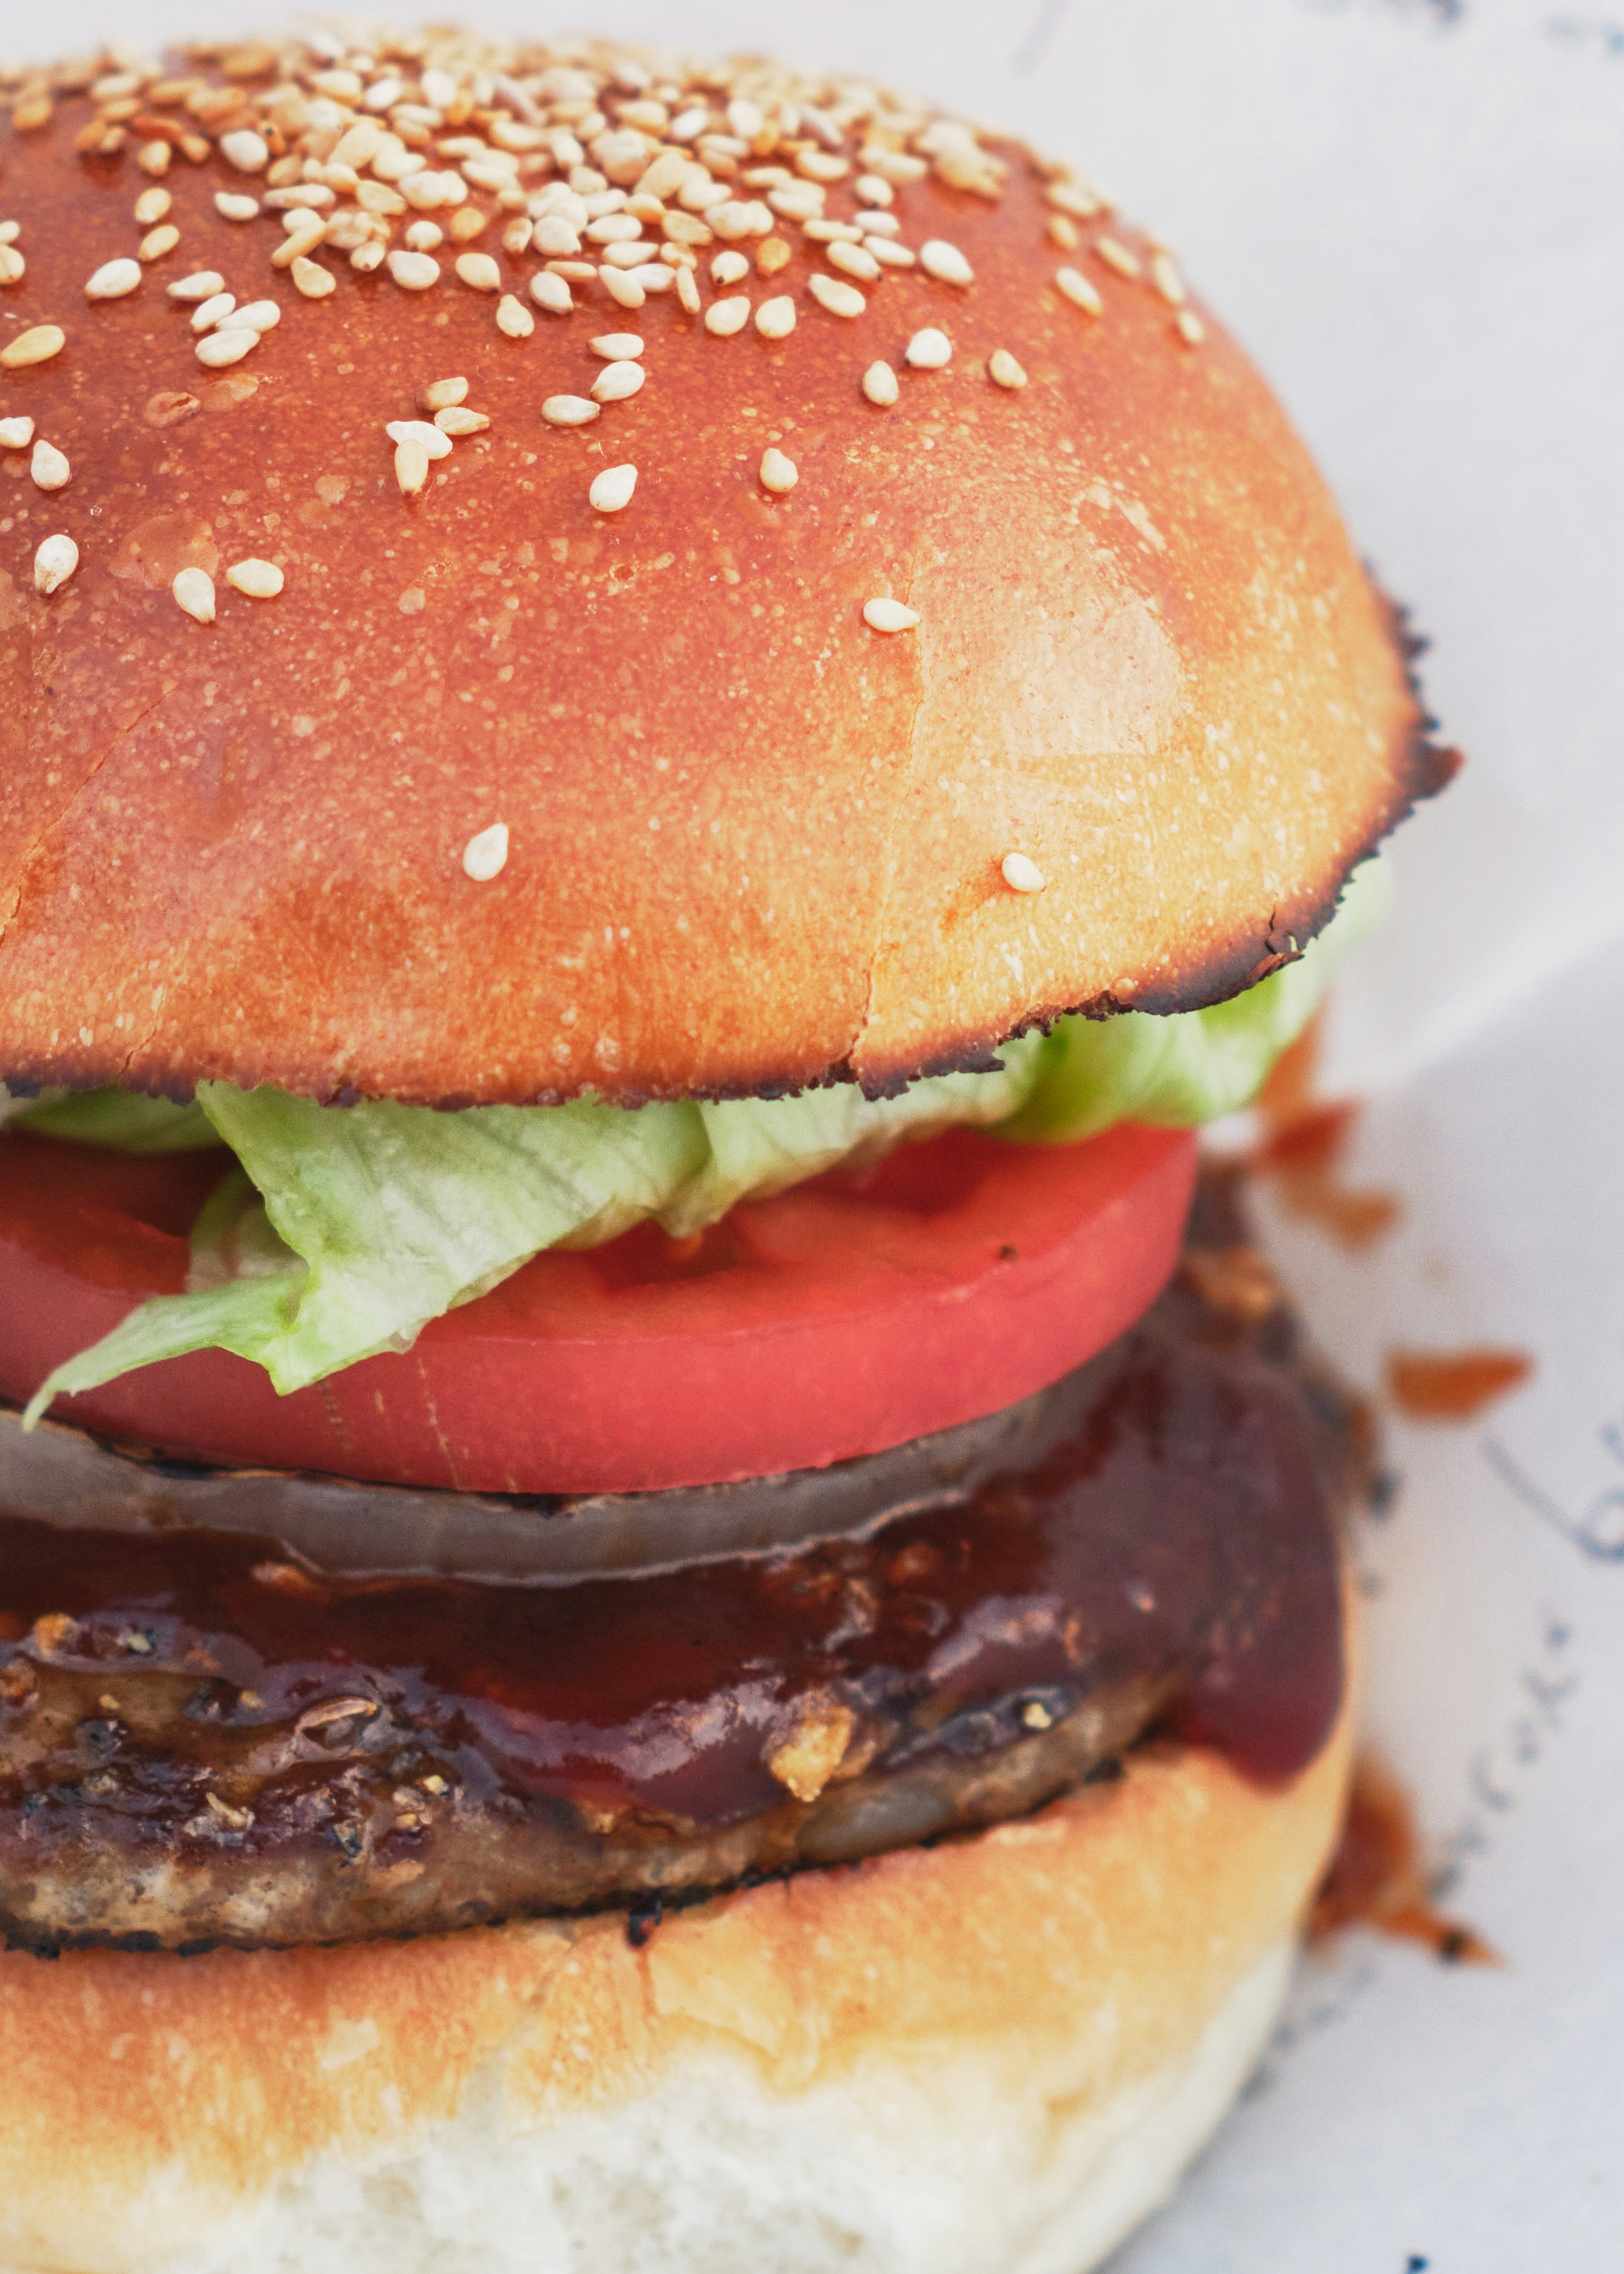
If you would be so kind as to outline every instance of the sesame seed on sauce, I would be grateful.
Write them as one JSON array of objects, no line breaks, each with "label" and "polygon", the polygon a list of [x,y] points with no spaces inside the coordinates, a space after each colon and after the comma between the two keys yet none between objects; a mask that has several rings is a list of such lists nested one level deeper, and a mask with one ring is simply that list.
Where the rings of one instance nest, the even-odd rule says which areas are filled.
[{"label": "sesame seed on sauce", "polygon": [[1055,278],[1056,286],[1069,301],[1090,314],[1096,315],[1102,313],[1104,305],[1101,296],[1091,282],[1073,267],[1066,266],[1057,269]]},{"label": "sesame seed on sauce", "polygon": [[788,337],[794,328],[797,320],[795,304],[789,296],[778,296],[763,302],[756,311],[756,326],[761,335],[771,340],[781,340]]},{"label": "sesame seed on sauce", "polygon": [[1028,383],[1027,373],[1016,358],[1006,350],[998,349],[989,357],[987,367],[989,378],[1001,388],[1011,391],[1024,388]]},{"label": "sesame seed on sauce", "polygon": [[558,395],[545,399],[541,407],[541,416],[550,425],[565,428],[575,427],[592,423],[601,415],[598,404],[585,398],[568,395]]},{"label": "sesame seed on sauce", "polygon": [[929,275],[940,281],[962,288],[969,286],[974,281],[974,270],[961,251],[945,240],[929,240],[919,250],[919,262]]},{"label": "sesame seed on sauce", "polygon": [[173,202],[172,194],[167,188],[154,184],[139,194],[132,208],[132,216],[138,226],[146,229],[163,221],[170,212]]},{"label": "sesame seed on sauce", "polygon": [[138,245],[138,257],[142,263],[150,263],[163,258],[179,244],[180,231],[175,224],[165,222],[148,230]]},{"label": "sesame seed on sauce", "polygon": [[489,416],[459,405],[442,408],[434,413],[434,424],[443,433],[456,439],[487,430],[492,423]]},{"label": "sesame seed on sauce", "polygon": [[304,297],[312,299],[325,298],[335,290],[337,279],[333,273],[309,259],[299,256],[291,263],[289,274],[296,289]]},{"label": "sesame seed on sauce", "polygon": [[70,462],[64,454],[47,440],[40,439],[34,445],[29,469],[30,477],[36,486],[43,491],[52,492],[66,487],[71,478]]},{"label": "sesame seed on sauce", "polygon": [[251,328],[262,335],[281,322],[282,312],[280,303],[267,297],[231,311],[233,322]]},{"label": "sesame seed on sauce", "polygon": [[36,549],[34,565],[34,579],[36,591],[41,597],[49,597],[59,590],[71,578],[79,563],[79,547],[71,537],[59,533],[46,538]]},{"label": "sesame seed on sauce", "polygon": [[510,840],[508,825],[496,821],[468,840],[461,858],[463,873],[472,881],[481,883],[492,881],[501,873],[508,859]]},{"label": "sesame seed on sauce", "polygon": [[401,420],[388,423],[384,430],[389,440],[398,445],[411,442],[422,448],[431,460],[439,460],[450,455],[453,448],[451,438],[435,425],[422,420]]},{"label": "sesame seed on sauce", "polygon": [[1137,280],[1142,275],[1142,265],[1137,255],[1114,237],[1103,236],[1095,240],[1092,249],[1098,258],[1119,275],[1130,280]]},{"label": "sesame seed on sauce", "polygon": [[609,514],[621,510],[630,502],[637,480],[637,469],[629,463],[606,469],[597,476],[590,487],[589,501],[593,508],[599,513]]},{"label": "sesame seed on sauce", "polygon": [[464,403],[470,391],[470,383],[466,377],[458,375],[427,383],[420,391],[418,397],[419,407],[425,412],[432,414]]},{"label": "sesame seed on sauce", "polygon": [[868,402],[881,407],[891,407],[898,402],[900,390],[896,373],[890,365],[883,361],[876,361],[868,366],[862,378],[862,391]]},{"label": "sesame seed on sauce", "polygon": [[917,612],[891,598],[880,597],[867,601],[862,611],[864,621],[874,630],[883,635],[895,635],[915,629],[921,619]]},{"label": "sesame seed on sauce", "polygon": [[0,244],[0,285],[8,285],[20,281],[26,273],[26,264],[25,257],[10,243]]},{"label": "sesame seed on sauce", "polygon": [[191,331],[199,335],[214,328],[236,310],[237,305],[235,296],[229,292],[220,292],[196,305],[189,320]]},{"label": "sesame seed on sauce", "polygon": [[418,291],[429,290],[438,282],[441,273],[439,264],[429,254],[401,251],[387,254],[387,264],[394,282],[403,290]]},{"label": "sesame seed on sauce", "polygon": [[256,557],[249,557],[229,566],[225,572],[226,580],[235,591],[250,599],[261,600],[273,599],[280,595],[285,586],[284,572],[273,562]]},{"label": "sesame seed on sauce", "polygon": [[642,365],[635,360],[628,359],[607,364],[595,379],[590,391],[595,401],[601,404],[627,400],[642,389],[647,375]]},{"label": "sesame seed on sauce", "polygon": [[808,279],[808,289],[811,296],[831,314],[847,320],[853,320],[864,314],[868,305],[864,295],[854,286],[827,276],[819,272],[813,272]]},{"label": "sesame seed on sauce", "polygon": [[495,316],[497,327],[508,337],[515,339],[527,338],[534,332],[535,320],[519,300],[511,294],[507,294],[499,301]]},{"label": "sesame seed on sauce", "polygon": [[635,333],[611,333],[594,336],[589,343],[592,352],[606,362],[620,362],[640,358],[644,351],[644,340]]},{"label": "sesame seed on sauce", "polygon": [[222,273],[205,269],[170,282],[166,289],[169,297],[185,304],[200,303],[218,295],[224,290],[225,281]]},{"label": "sesame seed on sauce", "polygon": [[732,336],[741,332],[750,320],[752,305],[748,296],[741,295],[713,302],[704,312],[704,327],[707,332],[716,336]]},{"label": "sesame seed on sauce", "polygon": [[142,268],[137,259],[119,258],[109,261],[96,269],[87,280],[84,288],[86,297],[94,300],[109,300],[124,297],[139,290],[142,278]]},{"label": "sesame seed on sauce", "polygon": [[1164,250],[1159,250],[1154,254],[1151,263],[1152,282],[1163,298],[1175,306],[1182,305],[1187,297],[1185,285],[1177,264],[1170,253]]},{"label": "sesame seed on sauce", "polygon": [[216,596],[213,579],[201,568],[192,566],[182,568],[174,577],[171,587],[173,597],[183,612],[201,625],[211,626],[215,622]]},{"label": "sesame seed on sauce", "polygon": [[679,300],[685,312],[691,316],[699,314],[701,305],[700,295],[692,270],[685,267],[675,269],[676,289]]},{"label": "sesame seed on sauce", "polygon": [[259,215],[261,208],[259,201],[249,194],[222,192],[216,193],[214,201],[217,211],[228,221],[238,223],[252,221]]},{"label": "sesame seed on sauce", "polygon": [[1200,318],[1192,310],[1185,308],[1179,311],[1175,321],[1175,328],[1184,341],[1192,346],[1199,343],[1206,338],[1206,328]]},{"label": "sesame seed on sauce", "polygon": [[936,328],[927,328],[914,335],[905,351],[905,359],[911,368],[934,370],[946,367],[951,360],[952,346],[948,335]]},{"label": "sesame seed on sauce", "polygon": [[531,277],[530,288],[531,296],[538,306],[551,314],[569,314],[575,305],[568,283],[563,277],[545,270],[539,270]]},{"label": "sesame seed on sauce", "polygon": [[66,344],[66,335],[58,326],[47,324],[32,328],[13,338],[0,349],[0,365],[10,370],[34,366],[54,358]]},{"label": "sesame seed on sauce", "polygon": [[0,447],[8,449],[20,449],[27,447],[34,438],[36,422],[30,417],[18,416],[0,419]]},{"label": "sesame seed on sauce", "polygon": [[799,479],[799,471],[794,463],[776,448],[770,448],[763,453],[759,470],[759,478],[763,487],[776,494],[786,494],[795,486]]},{"label": "sesame seed on sauce", "polygon": [[198,342],[194,353],[198,361],[209,369],[225,368],[241,360],[259,345],[260,335],[257,330],[245,326],[239,326],[229,320],[223,328],[211,331]]},{"label": "sesame seed on sauce", "polygon": [[1045,889],[1046,880],[1042,873],[1030,857],[1019,851],[1012,851],[1004,856],[1000,865],[1001,874],[1006,885],[1011,890],[1022,893],[1036,893]]},{"label": "sesame seed on sauce", "polygon": [[411,438],[397,443],[394,456],[394,471],[398,488],[403,497],[410,498],[419,494],[426,484],[431,464],[429,454],[419,440]]}]

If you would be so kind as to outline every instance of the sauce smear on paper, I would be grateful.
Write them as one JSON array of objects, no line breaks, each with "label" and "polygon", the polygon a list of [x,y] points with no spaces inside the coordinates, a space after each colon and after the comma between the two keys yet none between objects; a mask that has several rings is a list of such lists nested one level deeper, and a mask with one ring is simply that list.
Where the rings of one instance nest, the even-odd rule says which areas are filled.
[{"label": "sauce smear on paper", "polygon": [[1419,1941],[1447,1963],[1502,1964],[1493,1948],[1469,1928],[1434,1909],[1423,1865],[1411,1803],[1402,1786],[1366,1757],[1357,1764],[1341,1840],[1316,1897],[1309,1924],[1310,1939],[1319,1939],[1348,1926],[1362,1925],[1395,1938]]}]

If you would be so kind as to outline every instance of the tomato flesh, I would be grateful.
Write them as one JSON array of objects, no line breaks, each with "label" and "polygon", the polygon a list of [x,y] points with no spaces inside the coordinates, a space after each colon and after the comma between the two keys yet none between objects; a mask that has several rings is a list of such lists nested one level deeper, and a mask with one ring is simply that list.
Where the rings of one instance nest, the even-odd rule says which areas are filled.
[{"label": "tomato flesh", "polygon": [[[1193,1135],[1124,1126],[1079,1146],[1028,1148],[966,1129],[901,1148],[864,1171],[837,1171],[772,1198],[742,1205],[695,1241],[675,1242],[650,1224],[596,1251],[540,1254],[490,1294],[428,1325],[410,1353],[369,1359],[310,1389],[279,1398],[261,1368],[217,1350],[166,1361],[57,1406],[57,1419],[205,1461],[318,1471],[425,1487],[530,1495],[650,1489],[777,1473],[873,1452],[1000,1409],[1056,1379],[1122,1333],[1151,1303],[1175,1266],[1194,1178]],[[0,1134],[0,1394],[20,1404],[56,1364],[100,1338],[139,1301],[184,1285],[187,1225],[229,1159],[223,1154],[138,1159],[14,1131]]]}]

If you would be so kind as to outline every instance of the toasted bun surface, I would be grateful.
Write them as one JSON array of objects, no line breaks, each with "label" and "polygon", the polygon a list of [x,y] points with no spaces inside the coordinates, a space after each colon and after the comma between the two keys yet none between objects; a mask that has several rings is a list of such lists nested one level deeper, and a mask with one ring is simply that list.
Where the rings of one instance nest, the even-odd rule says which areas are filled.
[{"label": "toasted bun surface", "polygon": [[1263,1793],[1206,1751],[1165,1747],[1131,1754],[1125,1776],[974,1838],[760,1886],[669,1917],[635,1951],[619,1916],[265,1954],[0,1956],[0,2263],[11,2274],[431,2274],[678,2265],[699,2274],[821,2274],[850,2268],[938,2274],[1082,2274],[1164,2193],[1244,2078],[1272,2020],[1303,1911],[1335,1838],[1346,1782],[1347,1729],[1291,1787]]},{"label": "toasted bun surface", "polygon": [[[168,84],[18,88],[0,149],[21,270],[0,294],[0,418],[30,418],[71,469],[66,489],[42,495],[9,449],[12,531],[0,542],[0,1080],[142,1085],[184,1096],[199,1077],[440,1103],[752,1091],[848,1074],[876,1086],[978,1057],[1025,1020],[1085,1005],[1178,1010],[1242,988],[1327,919],[1351,863],[1440,778],[1391,631],[1315,471],[1259,378],[1146,240],[1010,143],[974,143],[880,94],[750,64],[683,84],[608,50],[483,50],[447,35],[380,64],[419,105],[422,69],[447,67],[462,89],[433,132],[394,116],[463,202],[427,207],[358,167],[390,260],[364,275],[348,250],[370,224],[342,177],[300,266],[272,266],[286,212],[226,219],[215,195],[282,198],[365,112],[302,46],[169,58]],[[573,132],[628,191],[663,151],[715,164],[714,192],[668,192],[645,237],[707,232],[693,205],[732,201],[696,256],[698,316],[671,289],[629,311],[584,267],[560,315],[530,298],[546,250],[505,250],[508,225],[568,169]],[[205,369],[175,280],[214,269],[241,304],[274,297],[282,320],[237,364]],[[457,373],[488,420],[402,495],[386,424],[425,417],[420,390]],[[807,234],[761,165],[836,222],[873,207],[865,169],[903,177],[890,210],[913,267]],[[647,385],[574,430],[546,423],[544,401],[590,395],[604,335],[636,333]],[[71,582],[35,592],[34,547],[59,531],[81,548]],[[223,572],[252,555],[284,571],[280,598],[241,597]],[[213,577],[218,621],[194,621],[170,591],[183,568]],[[425,220],[448,233],[408,290],[391,269]],[[464,848],[500,822],[507,864],[485,882],[463,873]],[[152,253],[134,200],[165,189],[173,246]],[[87,279],[147,245],[133,290],[90,299]],[[745,154],[665,131],[697,103]],[[946,368],[909,368],[904,351],[927,326],[951,339]],[[918,628],[887,636],[862,615],[883,595],[918,611]],[[47,360],[6,365],[21,335],[52,324],[67,341]],[[595,511],[594,477],[635,464],[630,505]],[[865,400],[862,374],[877,359],[899,374],[894,408]],[[1034,862],[1046,889],[1012,890],[1000,871],[1011,852]],[[771,446],[799,473],[786,495],[760,478]],[[751,320],[771,300],[796,319],[780,340]],[[1056,284],[1064,267],[1101,303],[1095,315]],[[989,376],[996,350],[1019,359],[1024,388]],[[472,63],[515,76],[470,94]]]}]

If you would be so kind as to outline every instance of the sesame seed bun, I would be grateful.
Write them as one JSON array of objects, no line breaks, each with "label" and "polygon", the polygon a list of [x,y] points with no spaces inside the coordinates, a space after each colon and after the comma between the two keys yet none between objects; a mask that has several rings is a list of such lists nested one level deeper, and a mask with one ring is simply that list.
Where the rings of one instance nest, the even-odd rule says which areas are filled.
[{"label": "sesame seed bun", "polygon": [[[12,84],[1,137],[0,422],[0,1080],[189,1090],[202,1077],[435,1103],[750,1093],[850,1076],[876,1089],[985,1055],[1019,1026],[1074,1007],[1184,1010],[1245,987],[1326,922],[1352,864],[1443,776],[1394,634],[1314,469],[1261,381],[1160,249],[1064,170],[864,88],[753,64],[688,78],[613,51],[492,50],[404,41],[371,85],[300,45],[175,56],[158,85],[110,66]],[[237,303],[211,330],[197,282],[212,274]]]},{"label": "sesame seed bun", "polygon": [[1346,1783],[1347,1730],[1289,1788],[1260,1791],[1207,1752],[1169,1746],[1130,1754],[1125,1775],[979,1836],[770,1884],[667,1917],[639,1949],[613,1916],[297,1952],[0,1956],[0,2067],[8,2085],[0,2142],[0,2261],[103,2274],[423,2274],[456,2262],[505,2274],[539,2267],[753,2266],[766,2274],[836,2274],[854,2263],[893,2274],[1086,2274],[1161,2197],[1220,2118],[1261,2051],[1283,1989],[1298,1925],[1335,1835]]}]

